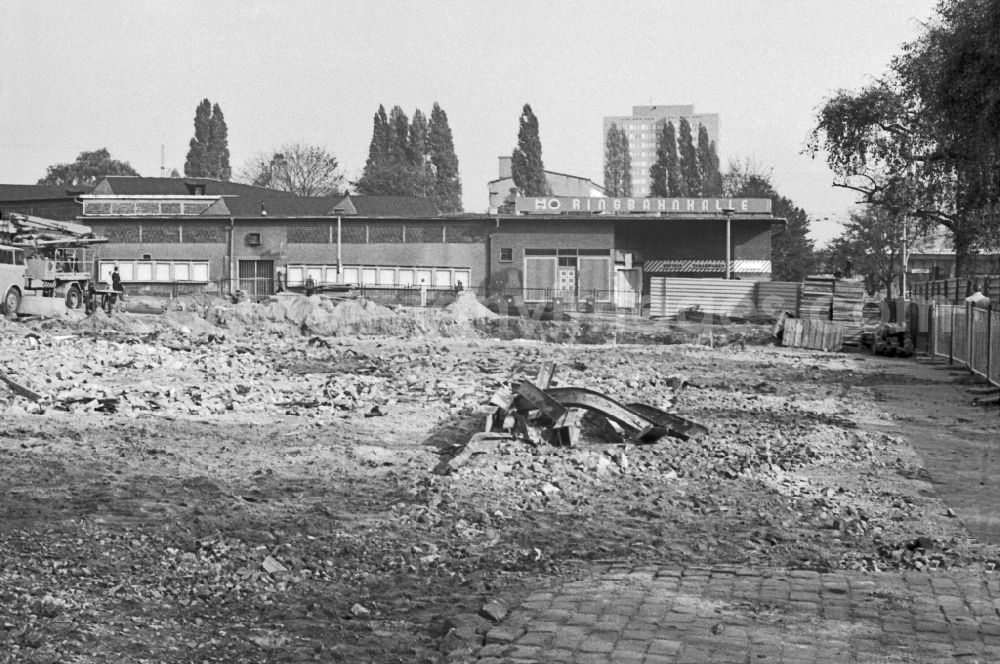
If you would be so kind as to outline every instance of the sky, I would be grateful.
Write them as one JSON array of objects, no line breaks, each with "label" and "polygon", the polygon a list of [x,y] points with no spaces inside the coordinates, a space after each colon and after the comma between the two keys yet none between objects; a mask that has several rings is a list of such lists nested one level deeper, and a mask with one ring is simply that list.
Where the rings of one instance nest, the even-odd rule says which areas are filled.
[{"label": "sky", "polygon": [[529,103],[538,118],[545,168],[603,181],[603,116],[630,114],[633,105],[682,104],[720,115],[720,161],[749,160],[770,173],[776,189],[812,216],[811,236],[819,245],[834,237],[857,200],[852,193],[832,187],[833,177],[822,159],[803,153],[820,104],[840,89],[858,89],[882,74],[903,43],[916,37],[932,13],[937,0],[666,0],[618,2],[564,1],[447,2],[443,0],[342,2],[335,0],[92,1],[4,0],[0,9],[0,183],[34,184],[51,164],[72,162],[79,153],[104,147],[147,177],[183,169],[197,104],[205,97],[220,106],[226,119],[234,174],[255,156],[297,141],[324,147],[337,157],[349,181],[361,176],[378,104],[428,113],[436,100],[446,112],[453,132],[467,213],[487,211],[487,182],[497,177],[498,157],[514,150],[522,104]]}]

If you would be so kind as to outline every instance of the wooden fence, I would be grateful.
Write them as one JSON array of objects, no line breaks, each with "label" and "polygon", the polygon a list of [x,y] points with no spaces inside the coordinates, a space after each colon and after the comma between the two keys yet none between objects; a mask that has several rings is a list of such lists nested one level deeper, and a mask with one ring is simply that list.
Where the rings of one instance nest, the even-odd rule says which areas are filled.
[{"label": "wooden fence", "polygon": [[936,356],[946,358],[951,362],[966,366],[971,372],[984,378],[994,385],[1000,386],[1000,310],[995,310],[991,307],[977,307],[968,302],[961,305],[937,305],[930,308],[929,352]]}]

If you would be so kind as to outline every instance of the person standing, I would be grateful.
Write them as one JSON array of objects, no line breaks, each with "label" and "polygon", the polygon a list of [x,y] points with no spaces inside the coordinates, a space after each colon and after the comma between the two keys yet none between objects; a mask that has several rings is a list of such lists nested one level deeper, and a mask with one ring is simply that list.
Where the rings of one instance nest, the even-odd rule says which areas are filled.
[{"label": "person standing", "polygon": [[106,301],[106,308],[108,315],[112,312],[119,297],[124,301],[124,293],[118,266],[116,264],[111,275],[111,291]]}]

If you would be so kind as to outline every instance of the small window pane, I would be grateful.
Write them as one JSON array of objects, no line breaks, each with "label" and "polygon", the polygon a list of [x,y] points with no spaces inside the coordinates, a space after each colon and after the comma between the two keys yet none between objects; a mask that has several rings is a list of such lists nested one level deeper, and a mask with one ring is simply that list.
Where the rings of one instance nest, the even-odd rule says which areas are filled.
[{"label": "small window pane", "polygon": [[360,281],[359,268],[355,267],[348,267],[343,269],[343,273],[344,283],[351,284],[358,284]]},{"label": "small window pane", "polygon": [[113,262],[109,262],[101,261],[99,271],[99,280],[110,283],[111,281],[111,274],[113,270],[114,264]]},{"label": "small window pane", "polygon": [[286,285],[299,285],[304,282],[303,269],[300,265],[295,267],[289,266],[287,269]]},{"label": "small window pane", "polygon": [[339,283],[339,279],[336,267],[327,267],[325,270],[325,283]]},{"label": "small window pane", "polygon": [[174,263],[174,279],[177,281],[187,281],[191,279],[190,272],[190,264],[184,263]]},{"label": "small window pane", "polygon": [[121,276],[122,281],[135,281],[134,270],[134,264],[130,262],[119,263],[119,272]]},{"label": "small window pane", "polygon": [[457,270],[454,272],[455,284],[456,288],[460,281],[464,289],[468,289],[470,286],[470,271],[464,270]]},{"label": "small window pane", "polygon": [[192,270],[191,279],[195,281],[202,281],[206,282],[209,281],[209,267],[208,263],[192,263]]},{"label": "small window pane", "polygon": [[171,281],[171,264],[159,262],[155,264],[154,273],[154,278],[156,281],[167,282]]},{"label": "small window pane", "polygon": [[306,276],[307,278],[311,277],[313,279],[314,283],[318,284],[323,282],[323,267],[306,267]]},{"label": "small window pane", "polygon": [[417,270],[416,277],[416,281],[417,285],[423,284],[429,287],[431,284],[431,270]]},{"label": "small window pane", "polygon": [[389,268],[383,268],[379,270],[379,285],[386,286],[394,286],[396,282],[395,275],[395,269]]},{"label": "small window pane", "polygon": [[153,277],[153,267],[152,263],[144,262],[139,262],[136,267],[136,281],[151,281]]},{"label": "small window pane", "polygon": [[435,287],[444,288],[449,288],[452,284],[452,274],[450,270],[437,270],[435,273]]},{"label": "small window pane", "polygon": [[377,285],[377,270],[374,268],[362,268],[362,283],[365,285]]},{"label": "small window pane", "polygon": [[398,285],[402,287],[408,287],[414,285],[414,273],[412,269],[400,269],[398,272]]}]

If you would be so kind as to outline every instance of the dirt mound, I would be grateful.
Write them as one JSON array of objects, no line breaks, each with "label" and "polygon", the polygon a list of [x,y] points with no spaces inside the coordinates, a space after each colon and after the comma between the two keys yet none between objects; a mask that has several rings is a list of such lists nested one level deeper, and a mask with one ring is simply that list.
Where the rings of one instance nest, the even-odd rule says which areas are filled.
[{"label": "dirt mound", "polygon": [[204,334],[218,333],[220,331],[217,327],[200,315],[194,312],[188,311],[168,311],[156,320],[187,336],[196,336]]},{"label": "dirt mound", "polygon": [[470,319],[497,318],[498,314],[490,310],[479,302],[475,294],[470,291],[464,291],[459,293],[454,301],[445,307],[445,311],[449,314],[456,317]]}]

